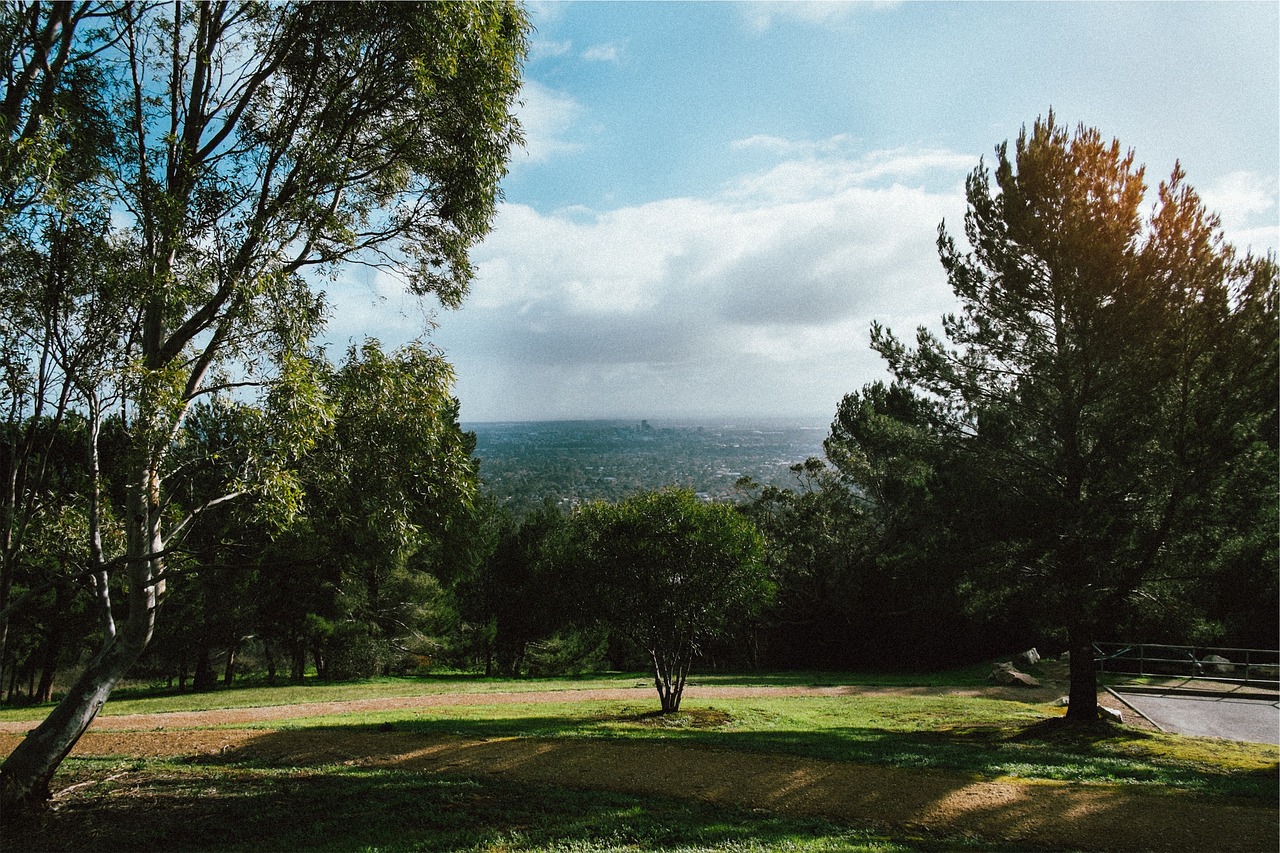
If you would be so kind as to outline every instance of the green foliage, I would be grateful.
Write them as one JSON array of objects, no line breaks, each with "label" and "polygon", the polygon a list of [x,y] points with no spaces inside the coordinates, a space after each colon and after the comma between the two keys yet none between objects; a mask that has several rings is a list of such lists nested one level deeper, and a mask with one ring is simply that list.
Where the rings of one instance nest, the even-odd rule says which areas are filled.
[{"label": "green foliage", "polygon": [[[910,468],[865,477],[867,489],[816,459],[794,467],[799,481],[796,489],[765,488],[744,508],[766,536],[766,553],[778,595],[761,619],[762,656],[768,665],[924,669],[971,660],[983,654],[982,619],[967,611],[954,582],[966,559],[963,553],[941,551],[935,546],[958,527],[932,509],[932,496],[942,487],[935,471],[917,457],[897,457],[888,465]],[[887,427],[893,445],[905,445],[903,434],[919,429],[876,412],[884,399],[849,395],[833,426],[828,451],[846,471],[858,464],[841,453],[865,451],[848,441],[848,430],[857,430],[873,443],[872,433]],[[879,464],[879,455],[870,452],[860,464]],[[1001,642],[1018,642],[1006,633]],[[899,500],[885,499],[890,492]]]},{"label": "green foliage", "polygon": [[333,425],[303,462],[311,535],[321,539],[307,550],[322,556],[313,564],[334,592],[327,618],[349,625],[328,639],[331,655],[362,662],[358,668],[344,667],[338,678],[384,671],[402,654],[431,651],[425,634],[441,596],[437,586],[422,574],[458,556],[457,534],[464,531],[476,490],[476,470],[471,455],[475,439],[459,427],[457,402],[450,395],[453,371],[438,353],[416,344],[385,355],[376,341],[368,341],[358,352],[354,347],[327,382],[334,409]]},{"label": "green foliage", "polygon": [[1139,214],[1146,184],[1133,156],[1087,127],[1070,134],[1050,116],[1019,136],[1014,151],[1000,145],[994,175],[981,164],[967,180],[966,250],[940,228],[939,255],[963,310],[942,320],[946,343],[922,327],[912,348],[876,325],[872,341],[900,383],[889,389],[873,386],[845,400],[828,450],[844,474],[877,502],[877,512],[891,524],[905,516],[939,520],[929,552],[968,555],[976,569],[960,584],[973,594],[1040,602],[1044,628],[1065,629],[1073,663],[1072,715],[1093,715],[1091,642],[1133,617],[1133,604],[1161,593],[1186,594],[1179,579],[1244,530],[1258,531],[1259,508],[1268,504],[1274,542],[1274,491],[1228,507],[1222,487],[1255,448],[1274,447],[1277,266],[1270,260],[1238,258],[1177,167],[1161,188],[1151,217]]},{"label": "green foliage", "polygon": [[773,592],[763,560],[763,541],[755,526],[732,505],[702,503],[691,491],[673,489],[640,494],[615,504],[590,504],[574,517],[568,555],[588,593],[584,600],[604,623],[645,650],[653,662],[656,686],[665,712],[677,711],[691,660],[709,640],[726,638],[748,625]]},{"label": "green foliage", "polygon": [[[476,650],[484,662],[485,672],[515,676],[536,665],[543,674],[554,674],[557,667],[575,668],[588,651],[576,656],[570,650],[580,638],[571,636],[570,624],[575,613],[574,590],[554,564],[565,533],[565,518],[555,505],[549,502],[517,521],[504,512],[487,507],[493,545],[466,576],[459,578],[455,589],[462,619],[479,628],[480,648]],[[559,648],[555,655],[543,649],[536,664],[525,660],[532,643],[553,641]],[[567,633],[553,640],[552,636],[563,628]]]},{"label": "green foliage", "polygon": [[[6,422],[11,425],[78,410],[88,417],[91,451],[86,457],[88,567],[104,639],[64,704],[3,766],[4,802],[39,798],[50,775],[111,689],[148,647],[168,584],[192,569],[191,555],[178,555],[199,520],[236,524],[213,510],[232,498],[257,497],[258,518],[279,528],[295,518],[308,494],[302,457],[324,454],[318,442],[330,427],[321,362],[311,344],[326,317],[321,279],[353,261],[399,276],[417,293],[456,307],[473,277],[467,250],[488,231],[508,153],[521,137],[513,116],[528,22],[515,4],[177,4],[172,7],[95,2],[6,6],[0,13],[0,47],[12,70],[0,95],[0,118],[8,143],[0,157],[0,267],[21,276],[0,275],[0,354]],[[451,470],[387,486],[389,563],[365,567],[361,590],[342,589],[341,576],[327,578],[382,642],[392,635],[386,624],[410,618],[385,607],[373,575],[405,569],[428,535],[437,543],[470,490],[469,446],[456,427],[456,407],[421,438]],[[185,423],[201,403],[232,389],[244,404],[206,415],[235,421],[237,443],[208,456],[199,477],[183,471]],[[6,490],[4,552],[0,566],[0,615],[8,616],[21,544],[11,520],[40,510],[38,478],[20,477],[17,490]],[[438,355],[407,354],[431,411],[439,413],[444,376]],[[99,442],[107,412],[119,413],[114,482],[103,482]],[[125,559],[113,563],[100,547],[108,517],[124,527]],[[200,612],[216,607],[218,574],[203,566]],[[371,498],[338,534],[362,545],[354,530],[374,518]],[[367,378],[380,369],[369,354],[347,370]],[[384,416],[347,408],[366,425],[385,426]],[[105,488],[116,500],[109,513],[97,500]],[[28,449],[16,466],[31,469]]]}]

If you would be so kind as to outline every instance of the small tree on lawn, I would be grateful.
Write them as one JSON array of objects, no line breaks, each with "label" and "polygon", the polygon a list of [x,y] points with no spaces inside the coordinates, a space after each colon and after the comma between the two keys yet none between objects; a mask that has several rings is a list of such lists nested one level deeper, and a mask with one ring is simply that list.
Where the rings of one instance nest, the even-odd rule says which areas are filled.
[{"label": "small tree on lawn", "polygon": [[613,629],[644,648],[650,656],[663,714],[678,711],[691,661],[706,641],[726,637],[756,614],[769,598],[772,589],[763,560],[763,540],[753,523],[732,506],[702,503],[691,491],[675,489],[640,494],[615,504],[598,503],[587,506],[574,519],[570,545],[593,611]]}]

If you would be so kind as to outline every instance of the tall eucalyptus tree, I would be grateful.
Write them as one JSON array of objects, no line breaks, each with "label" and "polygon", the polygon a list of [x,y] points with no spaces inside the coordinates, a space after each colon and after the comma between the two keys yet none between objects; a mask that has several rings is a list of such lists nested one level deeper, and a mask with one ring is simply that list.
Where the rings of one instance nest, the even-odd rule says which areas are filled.
[{"label": "tall eucalyptus tree", "polygon": [[[312,342],[326,315],[322,282],[352,263],[401,277],[413,293],[458,306],[472,276],[467,249],[489,229],[507,156],[520,135],[513,114],[528,27],[522,11],[512,3],[177,3],[122,5],[105,23],[110,50],[98,54],[99,105],[109,115],[116,144],[98,183],[110,204],[107,243],[126,254],[112,277],[112,305],[121,314],[101,373],[82,383],[84,396],[112,402],[124,425],[124,547],[119,554],[92,553],[104,633],[102,645],[59,705],[0,767],[0,794],[5,808],[44,800],[52,773],[149,641],[166,581],[166,555],[203,510],[250,491],[288,506],[301,494],[288,460],[312,445],[329,415]],[[271,428],[245,465],[246,474],[177,513],[165,480],[185,416],[197,401],[231,390],[258,402]],[[109,574],[124,576],[125,606],[110,601]],[[38,28],[14,28],[15,38],[39,37]]]}]

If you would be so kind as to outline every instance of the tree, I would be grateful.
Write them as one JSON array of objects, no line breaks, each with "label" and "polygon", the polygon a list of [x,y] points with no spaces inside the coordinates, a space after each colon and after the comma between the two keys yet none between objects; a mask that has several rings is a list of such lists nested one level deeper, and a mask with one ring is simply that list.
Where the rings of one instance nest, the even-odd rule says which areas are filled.
[{"label": "tree", "polygon": [[0,224],[7,224],[10,219],[30,207],[59,200],[59,196],[90,176],[99,164],[85,144],[93,111],[84,109],[96,99],[100,80],[95,59],[115,48],[121,31],[111,24],[135,13],[126,2],[30,2],[19,0],[0,7],[0,60],[4,67],[3,88],[0,92],[0,125],[6,138],[0,149]]},{"label": "tree", "polygon": [[370,674],[389,665],[389,655],[407,655],[423,643],[422,628],[433,617],[432,603],[440,595],[432,572],[448,576],[447,561],[466,560],[459,537],[473,508],[477,486],[474,435],[463,431],[458,421],[458,401],[451,396],[453,370],[438,351],[413,343],[387,355],[376,340],[367,340],[360,348],[350,347],[345,361],[325,380],[333,406],[332,423],[302,464],[310,531],[324,543],[306,550],[324,555],[318,568],[336,592],[333,610],[323,615],[335,624],[337,645],[329,651],[344,655],[358,647],[367,651],[343,668],[345,677]]},{"label": "tree", "polygon": [[[106,20],[112,52],[93,66],[102,83],[96,105],[109,113],[119,143],[97,184],[112,202],[109,242],[127,259],[110,281],[88,278],[86,288],[118,287],[109,303],[123,315],[104,359],[59,362],[93,421],[105,399],[123,416],[125,470],[122,553],[103,554],[90,529],[90,575],[96,578],[103,643],[62,701],[0,768],[0,808],[44,801],[51,776],[121,678],[148,645],[167,579],[166,560],[201,514],[231,497],[253,493],[289,508],[301,495],[290,457],[313,446],[327,416],[311,340],[324,321],[324,303],[317,282],[347,262],[364,264],[403,278],[413,292],[456,307],[472,274],[466,251],[489,228],[508,152],[519,136],[512,114],[528,24],[514,4],[269,4],[214,2],[116,8]],[[223,484],[174,520],[167,479],[183,420],[197,401],[233,387],[257,399],[269,428],[251,454],[250,477]],[[111,601],[109,574],[124,574],[125,607]],[[38,37],[39,29],[10,28],[13,38]]]},{"label": "tree", "polygon": [[[0,667],[3,663],[14,602],[11,594],[18,575],[30,572],[26,534],[40,524],[36,516],[48,504],[50,439],[77,407],[88,416],[90,432],[100,427],[101,395],[93,392],[102,373],[112,368],[112,341],[125,319],[115,303],[125,279],[115,271],[125,266],[119,248],[105,238],[111,210],[98,181],[116,151],[116,135],[104,102],[104,83],[94,59],[117,44],[103,20],[132,13],[117,3],[8,3],[0,11],[0,47],[6,62],[0,117],[6,136],[0,155],[0,389],[6,435],[0,446],[4,479],[0,494]],[[34,578],[35,590],[51,583],[64,590],[85,568],[81,566],[67,576]],[[90,494],[84,494],[91,517],[100,517],[100,508]]]},{"label": "tree", "polygon": [[491,675],[495,665],[501,674],[517,677],[526,670],[526,653],[531,644],[569,626],[572,615],[572,605],[562,600],[565,590],[556,575],[556,550],[565,526],[565,516],[549,498],[542,506],[516,520],[503,510],[491,508],[492,546],[468,574],[458,579],[456,589],[461,616],[481,630],[486,675]]},{"label": "tree", "polygon": [[1065,629],[1071,658],[1070,719],[1096,719],[1096,673],[1093,643],[1163,577],[1188,573],[1175,554],[1191,542],[1215,535],[1200,513],[1235,460],[1257,444],[1269,417],[1274,422],[1275,359],[1270,354],[1259,363],[1256,346],[1275,354],[1277,265],[1270,259],[1238,258],[1178,168],[1160,188],[1153,213],[1145,222],[1139,211],[1147,188],[1133,155],[1086,126],[1069,135],[1050,115],[1020,135],[1011,157],[1006,144],[997,148],[996,187],[983,164],[967,180],[966,252],[942,226],[938,243],[942,262],[963,311],[942,320],[949,347],[923,327],[912,349],[877,325],[872,340],[899,381],[938,402],[940,437],[974,462],[968,471],[986,481],[966,512],[1000,535],[988,558],[1009,584],[1033,577]]},{"label": "tree", "polygon": [[703,503],[689,490],[672,489],[639,494],[615,504],[596,503],[586,506],[573,519],[569,544],[589,595],[590,605],[610,628],[630,638],[649,654],[663,714],[678,711],[692,658],[708,640],[724,638],[745,625],[766,602],[772,591],[763,558],[763,541],[755,526],[732,505]]},{"label": "tree", "polygon": [[873,574],[867,569],[876,540],[867,518],[851,492],[834,478],[831,471],[819,458],[791,466],[797,477],[798,488],[760,487],[748,478],[738,480],[738,491],[760,491],[740,508],[757,526],[765,539],[765,558],[776,593],[761,619],[765,658],[772,666],[844,668],[866,661],[862,653],[877,645],[870,641],[879,614],[870,614],[862,607],[864,587]]},{"label": "tree", "polygon": [[1004,564],[1003,524],[1016,508],[1003,508],[1005,496],[983,472],[983,465],[959,445],[940,405],[901,384],[874,382],[842,400],[824,447],[842,486],[857,498],[863,513],[868,558],[862,563],[857,616],[898,659],[881,661],[888,665],[936,665],[940,661],[963,661],[1008,650],[1010,645],[1036,641],[1032,627],[1043,606],[1042,597],[1000,575],[985,577],[981,567]]}]

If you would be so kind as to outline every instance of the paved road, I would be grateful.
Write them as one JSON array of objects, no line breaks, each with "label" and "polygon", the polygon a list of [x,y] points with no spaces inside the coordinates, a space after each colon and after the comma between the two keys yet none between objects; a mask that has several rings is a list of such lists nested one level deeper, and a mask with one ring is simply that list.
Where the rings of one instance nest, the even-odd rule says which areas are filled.
[{"label": "paved road", "polygon": [[1190,735],[1207,736],[1254,742],[1280,744],[1280,699],[1243,698],[1230,696],[1207,696],[1180,694],[1173,692],[1159,694],[1131,693],[1116,687],[1116,692],[1148,718],[1167,731]]}]

